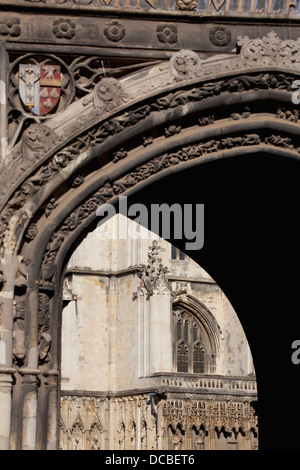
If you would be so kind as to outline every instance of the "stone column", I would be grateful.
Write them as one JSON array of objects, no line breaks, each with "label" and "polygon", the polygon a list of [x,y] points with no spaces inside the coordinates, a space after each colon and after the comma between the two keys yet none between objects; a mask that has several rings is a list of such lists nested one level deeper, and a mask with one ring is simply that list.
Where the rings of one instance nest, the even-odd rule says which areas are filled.
[{"label": "stone column", "polygon": [[0,162],[3,163],[6,157],[7,147],[7,95],[6,88],[8,65],[7,55],[4,44],[0,44]]},{"label": "stone column", "polygon": [[12,386],[14,370],[10,368],[0,367],[0,450],[9,450],[10,444],[11,413],[11,400]]},{"label": "stone column", "polygon": [[31,369],[25,369],[25,368],[19,371],[23,375],[22,394],[23,399],[22,416],[22,435],[21,450],[35,450],[36,446],[36,438],[37,416],[37,376],[40,372],[39,370]]},{"label": "stone column", "polygon": [[45,384],[46,389],[47,405],[46,407],[47,411],[47,420],[46,443],[46,450],[55,450],[58,448],[59,424],[59,401],[57,398],[58,394],[59,374],[57,370],[51,370],[43,373],[46,379]]},{"label": "stone column", "polygon": [[[13,368],[13,310],[14,286],[15,276],[16,272],[17,260],[16,256],[12,253],[8,252],[3,259],[0,274],[0,284],[2,288],[0,295],[0,450],[8,450],[10,445],[11,421],[11,411],[13,379],[13,375],[15,371]],[[0,46],[0,71],[1,72],[2,63],[1,54],[3,54],[2,46]]]}]

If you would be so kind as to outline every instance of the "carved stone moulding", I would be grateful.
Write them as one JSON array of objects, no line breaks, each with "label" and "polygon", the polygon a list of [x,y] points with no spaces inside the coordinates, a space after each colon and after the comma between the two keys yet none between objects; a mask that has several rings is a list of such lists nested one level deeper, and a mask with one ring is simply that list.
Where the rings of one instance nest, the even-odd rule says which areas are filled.
[{"label": "carved stone moulding", "polygon": [[[142,57],[147,61],[151,50],[151,57],[156,59],[170,57],[170,52],[180,50],[182,44],[187,49],[196,51],[200,53],[215,52],[231,52],[236,46],[236,38],[240,35],[241,29],[239,22],[229,19],[223,14],[218,16],[218,25],[212,21],[202,21],[201,15],[196,22],[182,16],[184,12],[190,14],[195,3],[190,0],[180,1],[173,15],[151,18],[146,15],[139,18],[126,14],[115,17],[111,11],[111,16],[75,14],[65,8],[56,14],[47,9],[47,14],[35,13],[31,15],[14,11],[5,12],[0,22],[0,38],[6,39],[8,50],[15,51],[15,43],[23,45],[21,49],[31,53],[34,49],[38,52],[57,53],[68,50],[70,54],[81,55],[83,45],[91,56],[100,48],[102,57]],[[260,25],[261,35],[265,35],[272,29],[283,38],[287,36],[294,40],[298,38],[297,25],[289,22],[286,33],[283,33],[283,25],[272,22],[272,26],[265,24]],[[252,39],[257,38],[257,26],[248,22],[243,24],[243,34]],[[66,6],[65,1],[62,5],[57,2],[55,7]],[[128,14],[128,5],[125,10]],[[29,6],[29,0],[25,3]]]},{"label": "carved stone moulding", "polygon": [[[239,92],[249,89],[253,86],[260,87],[264,90],[269,87],[273,87],[274,83],[286,87],[293,82],[293,78],[279,75],[259,74],[255,76],[243,76],[239,78],[232,78],[203,85],[198,88],[194,87],[177,92],[168,94],[163,100],[159,98],[152,106],[143,106],[132,113],[127,112],[121,117],[114,118],[105,124],[101,124],[88,132],[84,138],[79,136],[78,140],[62,151],[58,151],[50,162],[40,169],[38,178],[34,178],[32,183],[26,185],[22,198],[27,199],[39,189],[36,183],[44,184],[66,167],[83,152],[92,149],[96,145],[104,143],[109,136],[120,133],[125,129],[146,119],[152,111],[165,110],[195,102],[201,102],[204,97],[218,97],[222,91]],[[28,142],[25,134],[23,144],[24,148],[23,157],[29,152],[34,161],[42,157],[48,147],[47,141],[55,138],[52,130],[44,125],[33,125],[28,130]],[[100,108],[96,107],[95,110],[111,106],[112,100],[105,84],[103,90],[104,94],[101,98]],[[127,153],[124,149],[115,151],[112,159],[115,163],[126,158]],[[213,124],[214,119],[208,117],[204,123],[202,116],[199,122],[200,126]],[[235,114],[232,120],[247,119],[250,112],[239,115]],[[172,135],[176,136],[181,130],[177,127],[170,126]],[[172,162],[178,161],[178,157],[173,155]],[[111,79],[114,86],[119,84]],[[93,102],[93,94],[89,97]],[[11,206],[15,208],[17,201]],[[125,93],[124,98],[126,103],[127,97]],[[119,93],[117,99],[123,95]],[[98,99],[96,93],[94,97]],[[81,184],[81,179],[77,182]],[[280,116],[284,115],[281,111]]]}]

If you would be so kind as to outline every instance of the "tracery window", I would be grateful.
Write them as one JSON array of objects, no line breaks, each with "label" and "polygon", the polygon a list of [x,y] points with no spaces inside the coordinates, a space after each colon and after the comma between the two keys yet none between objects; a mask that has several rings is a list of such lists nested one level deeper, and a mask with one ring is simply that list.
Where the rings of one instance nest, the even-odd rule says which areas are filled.
[{"label": "tracery window", "polygon": [[204,326],[196,315],[188,310],[180,308],[174,311],[173,320],[173,364],[175,372],[188,373],[210,373],[214,372],[215,358],[212,353],[211,346],[211,342],[207,331]]}]

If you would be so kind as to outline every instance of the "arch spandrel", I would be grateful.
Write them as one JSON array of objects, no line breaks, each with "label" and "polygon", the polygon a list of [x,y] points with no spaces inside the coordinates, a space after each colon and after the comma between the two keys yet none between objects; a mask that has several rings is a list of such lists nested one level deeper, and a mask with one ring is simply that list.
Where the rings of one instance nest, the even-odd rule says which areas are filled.
[{"label": "arch spandrel", "polygon": [[[170,61],[122,79],[103,79],[91,94],[72,104],[65,110],[44,123],[34,124],[25,131],[20,142],[12,150],[2,168],[2,261],[2,304],[6,310],[4,326],[7,333],[10,352],[6,366],[9,371],[14,362],[19,375],[18,387],[13,400],[23,402],[23,415],[33,406],[43,407],[51,403],[58,413],[56,395],[59,373],[59,332],[56,327],[60,317],[61,286],[66,257],[76,241],[96,219],[95,208],[106,202],[115,202],[120,195],[127,195],[170,173],[211,160],[234,155],[264,151],[299,159],[299,149],[297,137],[299,127],[297,110],[291,105],[292,85],[300,66],[300,41],[282,41],[273,32],[258,40],[239,39],[240,54],[203,60],[192,51],[182,51],[174,55]],[[247,111],[244,116],[238,107],[252,104],[262,98],[279,103],[288,108],[269,113]],[[53,417],[48,418],[48,441],[39,441],[38,447],[55,448],[57,435]],[[238,112],[215,117],[212,113],[227,102]],[[23,424],[23,445],[27,448],[36,446],[35,438],[26,436],[26,426],[30,426],[29,420]],[[37,375],[42,376],[42,388],[37,393]],[[36,417],[40,430],[41,422],[38,410]],[[47,397],[43,406],[41,397]]]}]

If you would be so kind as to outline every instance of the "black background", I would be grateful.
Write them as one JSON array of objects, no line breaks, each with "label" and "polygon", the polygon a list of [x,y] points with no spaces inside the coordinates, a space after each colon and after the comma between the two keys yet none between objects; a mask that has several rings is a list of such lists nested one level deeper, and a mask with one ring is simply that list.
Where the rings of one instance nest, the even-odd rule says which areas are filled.
[{"label": "black background", "polygon": [[298,427],[300,412],[298,388],[300,373],[300,365],[294,365],[291,360],[293,340],[300,339],[299,290],[299,194],[300,162],[293,159],[262,154],[243,155],[200,165],[165,178],[149,186],[128,200],[128,205],[135,202],[147,204],[154,203],[188,203],[205,205],[205,237],[203,249],[196,251],[185,251],[185,240],[168,240],[184,251],[205,269],[225,293],[239,317],[250,345],[257,377],[258,393],[259,444],[261,450],[299,450],[299,432]]}]

